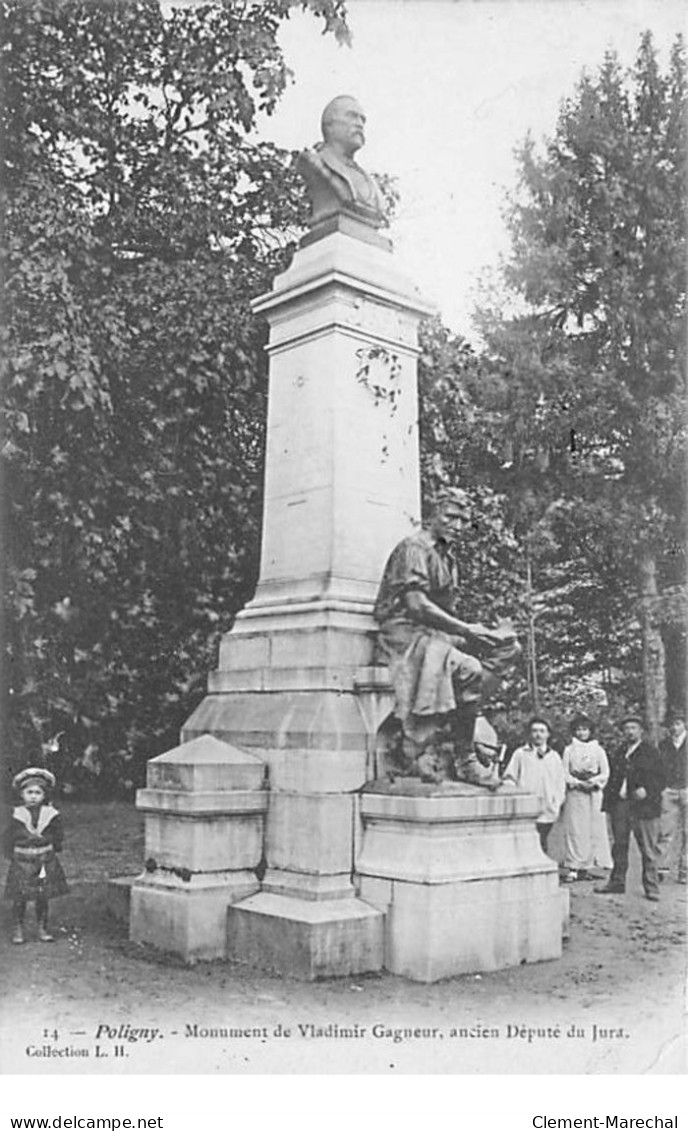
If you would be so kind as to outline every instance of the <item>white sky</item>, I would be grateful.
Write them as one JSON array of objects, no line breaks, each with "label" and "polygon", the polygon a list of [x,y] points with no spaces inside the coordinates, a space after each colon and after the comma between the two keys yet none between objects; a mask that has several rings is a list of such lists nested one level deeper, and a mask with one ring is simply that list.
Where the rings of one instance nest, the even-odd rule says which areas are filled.
[{"label": "white sky", "polygon": [[367,142],[358,159],[364,167],[397,175],[402,199],[392,234],[399,259],[427,297],[435,301],[448,325],[470,337],[471,292],[483,268],[495,265],[508,246],[501,214],[505,191],[515,184],[514,148],[530,129],[537,139],[553,131],[561,99],[571,93],[584,66],[594,72],[608,46],[616,50],[623,64],[633,64],[641,32],[652,29],[663,66],[676,33],[685,30],[685,0],[348,0],[349,21],[354,37],[353,48],[337,47],[333,36],[323,36],[314,18],[294,13],[281,34],[281,42],[295,78],[274,115],[263,124],[262,135],[287,148],[299,149],[318,140],[321,109],[337,93],[351,93],[361,101],[368,116]]}]

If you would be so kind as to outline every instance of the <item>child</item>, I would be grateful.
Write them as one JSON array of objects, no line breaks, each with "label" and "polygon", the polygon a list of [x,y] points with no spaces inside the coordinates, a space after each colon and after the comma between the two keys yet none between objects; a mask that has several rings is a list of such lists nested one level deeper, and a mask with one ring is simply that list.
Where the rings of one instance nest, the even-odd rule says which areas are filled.
[{"label": "child", "polygon": [[27,901],[33,900],[35,904],[39,941],[52,943],[54,936],[48,931],[48,905],[50,899],[66,893],[68,889],[62,868],[56,854],[62,847],[62,832],[59,812],[47,801],[55,786],[55,776],[46,769],[30,767],[16,775],[12,784],[20,803],[14,810],[7,838],[7,854],[11,861],[6,883],[5,896],[13,901],[13,943],[20,944],[24,942],[24,919]]}]

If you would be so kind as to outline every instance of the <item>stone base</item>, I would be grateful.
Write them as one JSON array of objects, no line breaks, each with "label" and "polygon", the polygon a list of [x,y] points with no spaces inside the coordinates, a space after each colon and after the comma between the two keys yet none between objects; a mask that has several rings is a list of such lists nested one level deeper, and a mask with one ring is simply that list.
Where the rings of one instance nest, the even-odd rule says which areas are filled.
[{"label": "stone base", "polygon": [[462,785],[419,788],[406,795],[379,787],[361,796],[363,836],[357,867],[360,897],[386,912],[385,967],[391,972],[422,982],[561,957],[563,908],[556,864],[541,851],[535,827],[537,804],[531,796],[510,791],[490,794],[475,787]]},{"label": "stone base", "polygon": [[570,937],[571,914],[570,909],[570,892],[565,886],[560,889],[560,895],[562,906],[562,937],[563,941],[568,941]]},{"label": "stone base", "polygon": [[302,899],[312,900],[353,899],[356,894],[349,871],[336,874],[313,874],[284,869],[268,867],[263,878],[261,891]]},{"label": "stone base", "polygon": [[179,956],[190,965],[200,960],[221,959],[225,957],[227,906],[256,892],[260,888],[254,873],[246,871],[194,876],[185,881],[172,874],[158,872],[153,879],[145,875],[137,879],[131,886],[130,939]]},{"label": "stone base", "polygon": [[[386,923],[385,968],[391,972],[419,982],[431,982],[461,974],[498,970],[515,965],[560,957],[562,950],[562,907],[559,894],[546,891],[543,884],[533,883],[519,877],[515,880],[505,879],[433,886],[395,883]],[[368,892],[363,881],[360,889],[364,898]]]},{"label": "stone base", "polygon": [[[270,793],[280,792],[320,794],[353,794],[373,777],[374,745],[380,714],[386,705],[378,707],[379,694],[366,691],[354,691],[352,678],[352,690],[290,690],[257,692],[229,691],[207,695],[184,725],[182,733],[186,740],[197,739],[199,735],[211,735],[236,745],[260,759],[268,768]],[[228,679],[236,673],[225,673]]]},{"label": "stone base", "polygon": [[381,970],[383,962],[383,913],[362,901],[351,898],[320,901],[311,901],[262,892],[228,908],[227,917],[227,958],[232,961],[310,981],[322,978],[359,974]]},{"label": "stone base", "polygon": [[106,895],[108,912],[119,922],[129,924],[129,919],[132,885],[138,878],[138,874],[134,875],[111,878],[108,882]]}]

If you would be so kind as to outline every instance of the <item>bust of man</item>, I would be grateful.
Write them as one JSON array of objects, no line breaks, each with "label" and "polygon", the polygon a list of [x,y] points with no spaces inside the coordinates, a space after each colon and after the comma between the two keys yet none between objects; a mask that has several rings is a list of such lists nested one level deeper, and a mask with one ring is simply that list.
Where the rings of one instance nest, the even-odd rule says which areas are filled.
[{"label": "bust of man", "polygon": [[375,182],[354,160],[354,155],[365,143],[364,129],[366,118],[361,106],[352,96],[340,95],[328,103],[323,112],[321,122],[323,141],[299,154],[297,168],[307,184],[312,205],[311,226],[342,211],[378,228],[383,219],[383,202]]}]

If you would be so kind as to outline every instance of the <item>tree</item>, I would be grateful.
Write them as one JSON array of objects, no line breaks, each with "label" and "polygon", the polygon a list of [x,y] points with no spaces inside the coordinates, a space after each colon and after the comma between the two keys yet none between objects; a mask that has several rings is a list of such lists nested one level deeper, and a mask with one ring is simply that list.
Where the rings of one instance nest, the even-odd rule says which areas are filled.
[{"label": "tree", "polygon": [[255,584],[266,395],[263,331],[251,315],[250,298],[268,288],[275,270],[284,265],[305,218],[305,200],[291,168],[291,155],[255,138],[256,114],[273,110],[289,79],[276,33],[293,8],[308,10],[342,43],[348,36],[342,0],[266,0],[260,3],[220,0],[163,14],[158,0],[6,0],[3,6],[5,232],[4,438],[7,569],[6,746],[22,762],[62,731],[78,757],[86,750],[149,757],[174,743],[179,724],[195,703],[218,639]]},{"label": "tree", "polygon": [[[424,511],[429,514],[445,487],[459,486],[466,491],[472,502],[473,519],[469,534],[453,547],[458,570],[457,598],[463,618],[470,620],[495,620],[504,616],[513,619],[522,640],[526,634],[526,573],[524,548],[517,536],[509,510],[509,498],[490,473],[489,461],[484,460],[489,447],[490,415],[484,393],[493,378],[467,341],[448,330],[437,317],[421,323],[419,368],[420,456]],[[502,688],[503,698],[512,710],[526,696],[528,686],[519,672]]]},{"label": "tree", "polygon": [[512,476],[511,497],[522,496],[524,480],[530,479],[539,519],[557,499],[553,527],[561,561],[581,559],[601,593],[628,596],[626,648],[632,647],[633,619],[640,631],[645,712],[655,736],[667,701],[663,635],[680,634],[684,560],[676,548],[685,545],[685,354],[686,238],[682,193],[686,156],[686,93],[684,49],[678,38],[665,75],[660,70],[650,34],[643,35],[635,68],[626,75],[611,52],[595,76],[583,76],[573,96],[563,103],[554,135],[541,153],[529,137],[519,153],[520,184],[508,214],[513,249],[503,279],[520,304],[520,312],[507,316],[486,308],[479,318],[493,369],[489,455],[496,463],[502,457]]}]

